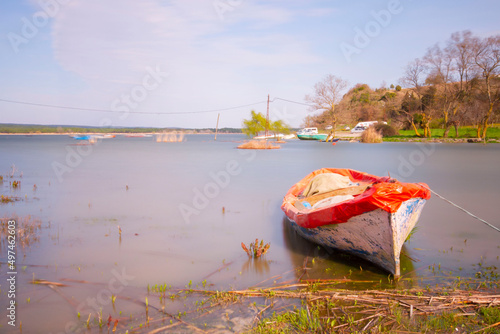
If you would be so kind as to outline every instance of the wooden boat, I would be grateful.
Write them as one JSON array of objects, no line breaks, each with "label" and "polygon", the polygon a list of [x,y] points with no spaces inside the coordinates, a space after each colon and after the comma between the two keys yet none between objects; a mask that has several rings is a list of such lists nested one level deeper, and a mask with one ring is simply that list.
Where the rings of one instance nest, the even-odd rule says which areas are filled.
[{"label": "wooden boat", "polygon": [[339,138],[335,138],[331,139],[327,138],[326,140],[322,140],[319,142],[328,142],[335,143],[339,141],[341,139]]},{"label": "wooden boat", "polygon": [[297,137],[302,140],[320,140],[324,141],[328,138],[328,134],[322,134],[318,133],[318,129],[316,128],[305,128],[297,132]]},{"label": "wooden boat", "polygon": [[323,246],[338,249],[355,255],[376,264],[396,276],[400,276],[400,253],[404,242],[416,223],[425,203],[430,197],[430,191],[427,185],[422,183],[403,183],[389,177],[379,177],[349,169],[324,168],[313,172],[290,188],[283,201],[282,208],[294,228],[301,236]]},{"label": "wooden boat", "polygon": [[302,140],[315,140],[324,141],[327,139],[328,135],[329,134],[301,134],[297,133],[297,137]]},{"label": "wooden boat", "polygon": [[71,137],[74,138],[76,140],[90,140],[91,138],[91,136],[89,135],[75,135]]}]

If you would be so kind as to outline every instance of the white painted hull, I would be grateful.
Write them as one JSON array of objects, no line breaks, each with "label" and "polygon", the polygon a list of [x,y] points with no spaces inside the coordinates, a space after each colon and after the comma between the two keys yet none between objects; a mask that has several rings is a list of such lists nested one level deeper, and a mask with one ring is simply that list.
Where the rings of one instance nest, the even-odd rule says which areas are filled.
[{"label": "white painted hull", "polygon": [[277,139],[294,139],[296,135],[292,134],[286,135],[279,133],[280,134],[275,134],[264,136],[266,135],[263,135],[254,137],[252,138],[258,140]]},{"label": "white painted hull", "polygon": [[279,139],[283,137],[283,134],[273,134],[271,135],[264,135],[252,137],[254,138],[252,139],[259,140],[278,139]]},{"label": "white painted hull", "polygon": [[414,198],[402,203],[399,209],[394,213],[390,213],[381,209],[377,209],[351,218],[345,223],[325,225],[315,228],[304,228],[291,221],[293,227],[300,235],[309,240],[323,246],[334,248],[350,253],[376,264],[396,276],[400,276],[400,255],[401,249],[407,237],[417,222],[426,200],[419,198]]}]

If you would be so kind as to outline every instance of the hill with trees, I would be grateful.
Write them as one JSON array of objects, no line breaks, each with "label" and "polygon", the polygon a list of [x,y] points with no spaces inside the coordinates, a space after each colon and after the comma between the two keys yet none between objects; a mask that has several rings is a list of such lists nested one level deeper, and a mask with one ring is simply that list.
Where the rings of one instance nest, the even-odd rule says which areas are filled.
[{"label": "hill with trees", "polygon": [[[442,45],[437,44],[429,48],[423,56],[412,61],[406,67],[398,85],[374,89],[365,84],[357,84],[339,99],[338,90],[329,83],[337,81],[345,82],[340,78],[330,75],[315,85],[314,96],[305,96],[305,100],[311,103],[311,111],[319,111],[319,114],[306,116],[303,126],[307,127],[314,126],[323,128],[329,125],[352,126],[361,121],[384,121],[393,127],[399,129],[412,129],[416,136],[431,137],[431,128],[444,128],[443,137],[447,137],[452,127],[457,137],[461,126],[475,126],[477,138],[485,139],[488,127],[500,121],[500,35],[481,38],[473,35],[470,31],[456,32]],[[333,108],[314,102],[327,94],[338,96]]]}]

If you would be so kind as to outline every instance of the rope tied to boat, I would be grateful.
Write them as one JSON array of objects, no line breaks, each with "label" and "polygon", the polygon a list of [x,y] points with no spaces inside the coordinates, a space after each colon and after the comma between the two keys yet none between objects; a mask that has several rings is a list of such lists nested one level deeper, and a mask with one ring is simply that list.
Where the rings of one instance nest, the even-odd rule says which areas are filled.
[{"label": "rope tied to boat", "polygon": [[500,232],[500,228],[497,227],[489,223],[485,220],[479,217],[462,207],[451,201],[447,199],[443,196],[437,193],[428,187],[425,186],[425,185],[418,183],[422,186],[430,191],[435,195],[448,203],[464,212],[474,218],[484,223],[485,224],[498,232]]}]

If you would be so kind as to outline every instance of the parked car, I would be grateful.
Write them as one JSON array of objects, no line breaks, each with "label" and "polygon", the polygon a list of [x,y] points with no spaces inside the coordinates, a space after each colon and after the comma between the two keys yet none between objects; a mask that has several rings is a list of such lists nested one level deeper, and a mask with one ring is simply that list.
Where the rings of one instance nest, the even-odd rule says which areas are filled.
[{"label": "parked car", "polygon": [[[370,121],[368,122],[361,122],[356,125],[351,131],[351,133],[357,133],[362,132],[369,128],[369,127],[378,123],[378,121]],[[383,122],[381,123],[387,124],[387,122]]]}]

